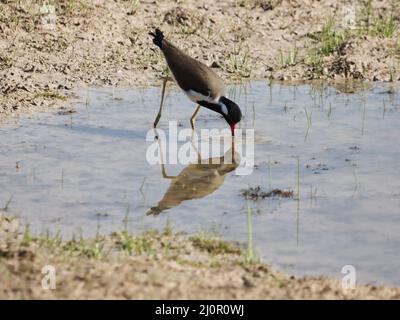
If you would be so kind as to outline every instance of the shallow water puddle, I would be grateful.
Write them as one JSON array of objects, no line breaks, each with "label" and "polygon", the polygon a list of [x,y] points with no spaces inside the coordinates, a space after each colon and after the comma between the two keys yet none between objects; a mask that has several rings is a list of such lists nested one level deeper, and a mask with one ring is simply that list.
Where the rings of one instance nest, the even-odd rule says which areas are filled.
[{"label": "shallow water puddle", "polygon": [[[247,201],[241,194],[243,189],[260,186],[266,192],[276,189],[293,191],[293,198],[268,197],[250,202],[252,212],[254,245],[257,253],[265,261],[297,275],[328,275],[341,277],[342,266],[353,265],[357,270],[357,281],[364,283],[386,283],[400,285],[400,142],[400,95],[391,86],[381,85],[351,94],[345,94],[332,87],[289,86],[269,85],[265,82],[255,82],[247,86],[230,87],[230,96],[239,103],[245,116],[242,128],[255,128],[255,169],[251,175],[235,175],[235,165],[222,167],[217,165],[166,165],[164,175],[181,177],[165,179],[160,165],[149,165],[145,156],[150,143],[146,141],[146,135],[155,117],[159,101],[159,88],[132,91],[84,90],[78,93],[81,99],[70,104],[77,112],[38,114],[1,127],[0,154],[0,208],[6,205],[9,213],[21,215],[34,231],[60,231],[67,236],[82,233],[85,237],[127,228],[134,231],[165,227],[169,223],[174,229],[192,232],[201,230],[214,231],[226,238],[247,243]],[[167,130],[169,120],[177,120],[181,128],[189,127],[189,119],[195,107],[182,93],[172,88],[168,94],[164,114],[160,122],[160,130]],[[215,114],[202,109],[197,121],[197,128],[226,128],[226,123]]]}]

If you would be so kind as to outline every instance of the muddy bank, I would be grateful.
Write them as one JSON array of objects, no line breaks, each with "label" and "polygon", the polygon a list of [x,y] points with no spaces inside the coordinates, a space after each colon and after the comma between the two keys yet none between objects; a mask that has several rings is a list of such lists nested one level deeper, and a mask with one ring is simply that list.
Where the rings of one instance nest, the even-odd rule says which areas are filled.
[{"label": "muddy bank", "polygon": [[50,1],[50,6],[41,1],[0,1],[0,119],[7,115],[61,106],[71,90],[76,87],[113,85],[124,87],[158,85],[165,70],[165,64],[161,55],[151,42],[148,31],[158,26],[179,46],[195,57],[214,67],[219,74],[229,81],[241,81],[251,79],[271,79],[297,81],[320,79],[339,82],[348,79],[359,79],[371,81],[397,81],[399,77],[399,3],[393,0],[375,1],[354,1],[351,6],[345,1],[330,0],[318,1],[254,0],[216,1],[186,1],[180,4],[173,1],[108,1],[98,0]]},{"label": "muddy bank", "polygon": [[[400,299],[400,289],[395,288],[368,286],[357,286],[355,290],[344,292],[339,281],[325,278],[296,278],[277,272],[264,264],[246,260],[246,255],[243,249],[236,245],[225,242],[204,233],[192,236],[178,234],[167,228],[162,233],[150,232],[140,235],[133,235],[123,231],[108,236],[84,241],[78,237],[69,241],[63,240],[55,235],[44,234],[39,236],[31,234],[28,228],[20,226],[17,219],[0,214],[0,299],[40,299],[49,298],[80,299],[116,298],[123,299],[384,299]],[[46,290],[42,288],[42,268],[49,265],[55,268],[55,290]]]}]

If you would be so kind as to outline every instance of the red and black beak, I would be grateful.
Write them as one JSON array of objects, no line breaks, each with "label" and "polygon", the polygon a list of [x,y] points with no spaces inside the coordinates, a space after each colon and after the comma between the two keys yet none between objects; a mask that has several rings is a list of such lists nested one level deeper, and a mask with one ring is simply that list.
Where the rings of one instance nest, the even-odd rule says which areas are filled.
[{"label": "red and black beak", "polygon": [[230,125],[231,131],[233,138],[235,135],[235,131],[236,123],[231,122]]}]

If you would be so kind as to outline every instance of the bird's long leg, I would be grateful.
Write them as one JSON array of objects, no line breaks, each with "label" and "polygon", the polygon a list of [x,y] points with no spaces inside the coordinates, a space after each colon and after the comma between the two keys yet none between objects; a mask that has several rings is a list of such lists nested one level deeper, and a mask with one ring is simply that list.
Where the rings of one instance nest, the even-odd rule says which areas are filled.
[{"label": "bird's long leg", "polygon": [[190,123],[191,123],[192,130],[194,130],[195,122],[196,121],[196,117],[200,109],[200,105],[198,105],[195,111],[190,119]]},{"label": "bird's long leg", "polygon": [[193,134],[192,137],[191,142],[192,148],[196,151],[197,157],[197,164],[201,164],[201,156],[198,150],[198,149],[194,143],[193,138]]},{"label": "bird's long leg", "polygon": [[163,80],[163,84],[162,88],[161,99],[160,104],[159,111],[154,122],[154,128],[156,128],[159,121],[160,120],[163,108],[164,97],[165,93],[166,84],[169,79],[169,77],[165,77]]},{"label": "bird's long leg", "polygon": [[176,177],[177,176],[173,176],[167,175],[166,171],[165,166],[166,165],[162,164],[162,174],[163,178],[168,179],[175,179]]},{"label": "bird's long leg", "polygon": [[[162,174],[163,178],[168,179],[174,179],[175,177],[176,176],[171,176],[167,175],[167,174],[164,161],[164,157],[163,152],[162,143],[161,139],[157,139],[158,141],[159,148],[160,152],[161,166]],[[156,136],[158,136],[158,133],[156,127],[155,130]]]},{"label": "bird's long leg", "polygon": [[233,162],[232,163],[236,164],[235,153],[235,140],[233,135],[232,137],[231,147],[232,153],[232,158]]}]

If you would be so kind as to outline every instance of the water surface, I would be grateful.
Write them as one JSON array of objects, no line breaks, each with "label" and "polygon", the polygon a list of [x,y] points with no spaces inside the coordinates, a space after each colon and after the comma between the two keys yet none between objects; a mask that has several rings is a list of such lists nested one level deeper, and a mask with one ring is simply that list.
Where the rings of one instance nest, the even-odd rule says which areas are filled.
[{"label": "water surface", "polygon": [[[227,239],[247,243],[247,202],[240,194],[243,188],[260,186],[266,191],[277,188],[294,190],[295,199],[265,199],[250,203],[253,213],[253,234],[256,251],[263,260],[296,275],[328,275],[340,277],[342,266],[353,265],[356,269],[358,282],[400,285],[400,142],[400,99],[396,88],[389,85],[378,85],[349,94],[341,92],[342,88],[326,87],[269,85],[265,82],[254,82],[248,85],[232,86],[229,94],[241,107],[245,116],[241,128],[255,128],[255,169],[251,175],[237,176],[233,167],[166,165],[164,173],[160,165],[149,165],[145,156],[149,143],[145,139],[157,112],[160,95],[160,88],[126,91],[90,89],[78,92],[80,98],[70,104],[78,113],[59,115],[55,111],[23,118],[16,123],[0,126],[0,186],[0,208],[9,202],[8,212],[19,215],[36,231],[60,231],[67,236],[79,233],[87,236],[119,230],[127,225],[130,230],[139,231],[172,225],[174,229],[195,232],[201,230],[213,231]],[[164,115],[160,122],[160,129],[168,129],[168,120],[177,120],[182,128],[189,127],[189,119],[195,107],[181,92],[173,88],[168,93]],[[202,110],[197,121],[197,128],[226,128],[226,123],[210,111]],[[168,191],[177,197],[163,202]],[[146,215],[152,207],[156,214]],[[296,200],[299,187],[300,199]]]}]

